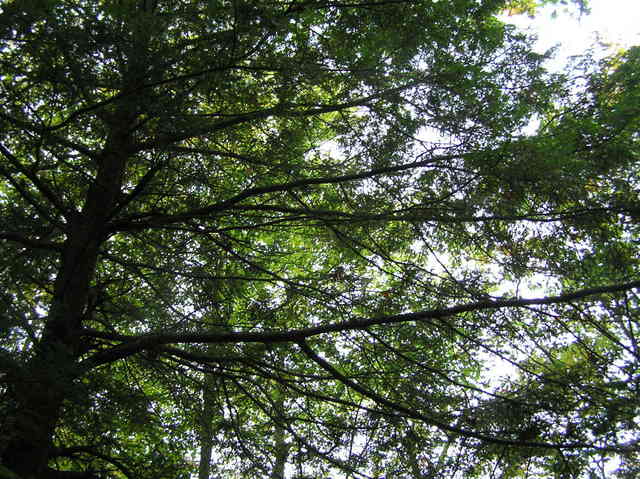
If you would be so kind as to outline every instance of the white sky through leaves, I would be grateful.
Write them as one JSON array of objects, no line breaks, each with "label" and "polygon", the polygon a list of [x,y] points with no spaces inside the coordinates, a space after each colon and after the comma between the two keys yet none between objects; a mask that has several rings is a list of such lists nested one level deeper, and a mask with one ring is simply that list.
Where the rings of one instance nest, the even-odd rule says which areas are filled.
[{"label": "white sky through leaves", "polygon": [[[529,28],[538,35],[538,50],[544,51],[556,45],[560,44],[553,67],[558,69],[562,68],[568,57],[581,54],[598,41],[609,45],[609,54],[633,45],[640,45],[640,0],[590,0],[589,5],[592,12],[588,15],[580,15],[575,7],[571,8],[572,14],[568,14],[564,6],[552,6],[541,9],[534,19],[522,15],[512,16],[505,20],[522,28]],[[556,18],[552,17],[554,11],[558,14]]]}]

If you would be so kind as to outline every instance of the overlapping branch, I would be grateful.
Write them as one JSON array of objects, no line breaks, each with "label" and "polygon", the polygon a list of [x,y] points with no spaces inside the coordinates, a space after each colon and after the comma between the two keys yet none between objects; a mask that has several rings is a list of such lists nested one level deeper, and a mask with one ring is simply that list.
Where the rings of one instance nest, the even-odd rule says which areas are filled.
[{"label": "overlapping branch", "polygon": [[561,295],[526,299],[519,298],[496,300],[491,299],[445,308],[367,318],[356,318],[344,321],[298,329],[278,331],[209,333],[152,333],[135,336],[110,333],[91,329],[84,329],[82,334],[86,336],[121,342],[110,349],[97,353],[83,362],[85,369],[91,369],[98,366],[131,356],[153,346],[179,343],[190,344],[262,343],[266,344],[283,343],[298,343],[313,337],[331,333],[354,330],[363,330],[372,326],[406,323],[414,321],[427,321],[444,318],[467,312],[483,311],[569,303],[601,295],[619,293],[640,287],[640,280],[624,283],[584,289]]}]

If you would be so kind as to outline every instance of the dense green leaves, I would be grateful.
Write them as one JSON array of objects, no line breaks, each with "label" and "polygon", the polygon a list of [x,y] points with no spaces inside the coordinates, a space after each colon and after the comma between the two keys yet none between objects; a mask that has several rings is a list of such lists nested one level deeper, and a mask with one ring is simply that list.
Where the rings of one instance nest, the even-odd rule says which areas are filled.
[{"label": "dense green leaves", "polygon": [[[180,477],[312,477],[632,477],[638,461],[638,197],[639,51],[636,47],[597,64],[587,60],[563,77],[544,71],[545,56],[532,52],[531,39],[497,18],[508,8],[531,12],[534,3],[493,1],[285,2],[123,0],[98,2],[38,0],[7,2],[0,14],[0,215],[0,284],[0,456],[5,469],[23,479],[47,477],[175,478]],[[522,134],[533,119],[541,123],[535,134]]]}]

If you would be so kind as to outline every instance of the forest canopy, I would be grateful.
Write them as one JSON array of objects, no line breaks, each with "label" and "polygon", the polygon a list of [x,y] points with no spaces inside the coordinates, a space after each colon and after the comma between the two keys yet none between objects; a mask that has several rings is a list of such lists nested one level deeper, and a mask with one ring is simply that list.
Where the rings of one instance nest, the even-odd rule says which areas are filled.
[{"label": "forest canopy", "polygon": [[536,53],[531,36],[504,22],[505,14],[534,13],[537,5],[560,1],[446,0],[328,1],[320,0],[12,0],[0,6],[0,479],[315,478],[634,478],[640,473],[639,228],[640,46],[597,60],[586,55],[561,74],[546,71],[547,54]]}]

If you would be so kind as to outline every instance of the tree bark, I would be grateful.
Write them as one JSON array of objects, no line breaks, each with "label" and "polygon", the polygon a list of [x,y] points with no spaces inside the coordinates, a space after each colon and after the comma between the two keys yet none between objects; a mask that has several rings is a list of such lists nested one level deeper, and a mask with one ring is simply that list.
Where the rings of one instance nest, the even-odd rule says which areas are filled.
[{"label": "tree bark", "polygon": [[110,215],[116,205],[120,193],[126,160],[131,148],[129,128],[134,117],[128,113],[115,122],[102,153],[96,177],[87,190],[84,207],[81,212],[74,211],[68,212],[67,233],[58,273],[54,283],[54,292],[47,321],[34,357],[25,365],[23,372],[9,387],[8,396],[11,401],[10,418],[7,422],[12,429],[1,456],[2,463],[22,479],[39,479],[54,474],[48,464],[54,433],[65,401],[73,399],[71,389],[78,373],[76,367],[81,354],[80,339],[82,321],[86,317],[88,292],[95,275],[95,269],[101,245],[105,239]]},{"label": "tree bark", "polygon": [[285,428],[282,423],[284,420],[284,397],[280,385],[275,384],[275,388],[273,405],[274,411],[274,416],[276,419],[274,423],[274,433],[273,437],[274,447],[274,463],[270,479],[285,479],[285,469],[289,455],[290,445],[287,441]]},{"label": "tree bark", "polygon": [[200,457],[198,473],[198,479],[210,479],[211,460],[213,445],[213,430],[212,423],[215,412],[214,395],[215,380],[213,374],[206,374],[202,394],[203,405],[200,426]]},{"label": "tree bark", "polygon": [[274,434],[274,466],[271,474],[270,479],[285,479],[285,468],[289,454],[289,445],[286,440],[284,428],[280,424],[276,424]]}]

